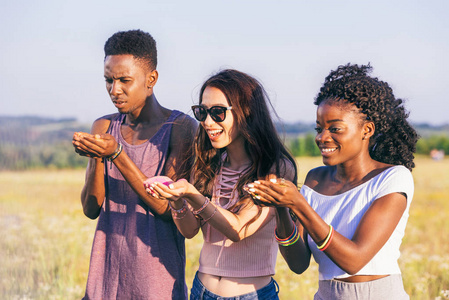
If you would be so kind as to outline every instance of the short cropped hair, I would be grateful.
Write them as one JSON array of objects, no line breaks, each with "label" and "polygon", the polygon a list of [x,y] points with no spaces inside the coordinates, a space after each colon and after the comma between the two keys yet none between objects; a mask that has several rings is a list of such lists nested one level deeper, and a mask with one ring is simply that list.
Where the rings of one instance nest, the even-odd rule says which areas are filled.
[{"label": "short cropped hair", "polygon": [[156,42],[152,36],[148,33],[140,30],[131,30],[127,31],[119,31],[112,35],[106,42],[104,47],[105,57],[112,55],[124,55],[128,54],[133,55],[136,59],[140,61],[151,70],[155,70],[157,66],[157,53]]}]

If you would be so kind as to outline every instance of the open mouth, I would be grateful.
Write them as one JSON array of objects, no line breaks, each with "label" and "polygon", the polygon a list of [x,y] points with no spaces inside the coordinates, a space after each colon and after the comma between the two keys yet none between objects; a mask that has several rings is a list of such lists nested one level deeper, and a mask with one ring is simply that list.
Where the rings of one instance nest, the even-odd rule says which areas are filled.
[{"label": "open mouth", "polygon": [[322,154],[330,154],[336,151],[337,149],[336,147],[332,148],[328,148],[320,147],[320,150]]},{"label": "open mouth", "polygon": [[116,101],[118,100],[114,101],[113,102],[116,107],[123,107],[121,106],[125,105],[125,101]]},{"label": "open mouth", "polygon": [[223,130],[207,130],[209,136],[211,140],[217,139],[221,134],[222,134]]}]

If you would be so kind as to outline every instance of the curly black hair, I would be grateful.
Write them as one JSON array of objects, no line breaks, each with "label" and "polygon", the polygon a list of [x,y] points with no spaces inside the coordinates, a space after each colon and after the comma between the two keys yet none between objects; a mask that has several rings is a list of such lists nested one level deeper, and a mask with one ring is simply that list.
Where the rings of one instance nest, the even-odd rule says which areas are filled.
[{"label": "curly black hair", "polygon": [[368,75],[373,70],[369,63],[368,65],[347,64],[338,68],[327,76],[324,83],[315,99],[314,105],[318,105],[324,101],[341,101],[355,105],[365,120],[372,121],[375,125],[375,135],[371,138],[369,148],[370,156],[375,160],[390,164],[399,165],[403,165],[410,170],[416,166],[413,161],[416,150],[416,144],[419,137],[414,129],[407,120],[409,114],[404,108],[402,99],[395,98],[392,89],[387,83]]},{"label": "curly black hair", "polygon": [[155,70],[157,66],[157,53],[156,42],[152,36],[148,33],[140,30],[131,30],[127,31],[119,31],[112,35],[106,42],[104,48],[105,58],[110,55],[119,55],[130,54],[142,62],[151,70]]}]

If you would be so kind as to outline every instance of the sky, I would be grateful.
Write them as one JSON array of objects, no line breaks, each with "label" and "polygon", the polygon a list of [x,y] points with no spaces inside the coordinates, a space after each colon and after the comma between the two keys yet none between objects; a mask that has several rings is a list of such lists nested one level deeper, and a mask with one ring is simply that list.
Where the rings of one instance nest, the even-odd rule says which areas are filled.
[{"label": "sky", "polygon": [[133,29],[140,29],[151,33],[157,42],[159,79],[154,91],[159,102],[167,108],[180,110],[191,115],[190,106],[197,103],[199,89],[206,78],[223,69],[232,68],[251,74],[263,84],[280,119],[285,122],[315,122],[314,98],[329,72],[346,63],[371,64],[374,70],[373,75],[390,84],[396,96],[405,99],[411,122],[439,125],[449,123],[449,17],[449,1],[439,0],[318,1],[215,0],[201,1],[153,1],[149,0],[109,1],[48,1],[0,0],[0,96],[1,102],[0,115],[16,116],[29,115],[56,118],[75,118],[82,122],[91,122],[99,117],[116,111],[107,94],[103,75],[104,43],[114,32]]}]

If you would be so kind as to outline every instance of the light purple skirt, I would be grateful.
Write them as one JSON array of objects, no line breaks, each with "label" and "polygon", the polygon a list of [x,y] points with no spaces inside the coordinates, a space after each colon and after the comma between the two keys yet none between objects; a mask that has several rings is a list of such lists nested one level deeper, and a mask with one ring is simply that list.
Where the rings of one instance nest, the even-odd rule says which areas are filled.
[{"label": "light purple skirt", "polygon": [[410,299],[403,286],[402,277],[400,274],[395,274],[383,278],[367,282],[354,283],[350,283],[337,280],[319,280],[319,288],[313,299],[316,300],[338,300],[342,299],[347,300],[359,299],[368,300],[385,300],[387,299],[402,300]]}]

